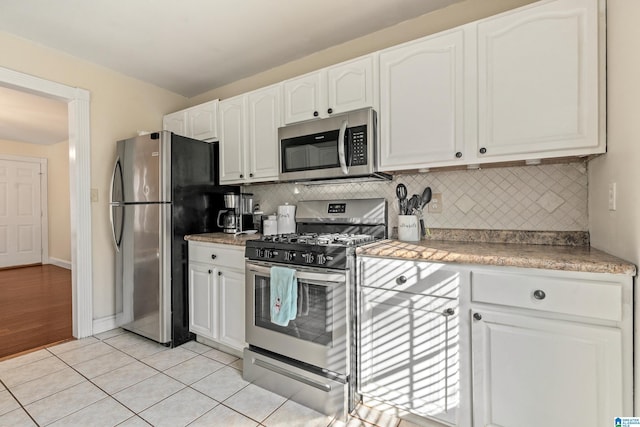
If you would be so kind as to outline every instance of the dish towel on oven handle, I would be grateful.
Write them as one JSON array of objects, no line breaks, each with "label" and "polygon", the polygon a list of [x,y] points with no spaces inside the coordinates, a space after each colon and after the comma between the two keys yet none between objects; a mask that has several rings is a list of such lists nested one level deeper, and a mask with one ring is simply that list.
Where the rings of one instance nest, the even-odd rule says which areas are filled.
[{"label": "dish towel on oven handle", "polygon": [[285,267],[273,266],[270,270],[270,312],[271,322],[281,326],[287,326],[290,320],[295,320],[297,313],[297,279],[295,275],[297,270]]}]

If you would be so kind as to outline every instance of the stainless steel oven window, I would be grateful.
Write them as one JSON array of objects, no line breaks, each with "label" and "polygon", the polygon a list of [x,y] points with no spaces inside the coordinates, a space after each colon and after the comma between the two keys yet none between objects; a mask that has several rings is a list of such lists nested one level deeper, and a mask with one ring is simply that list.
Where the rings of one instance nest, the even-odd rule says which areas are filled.
[{"label": "stainless steel oven window", "polygon": [[298,280],[298,312],[296,318],[285,327],[274,324],[270,319],[270,277],[256,274],[254,281],[255,305],[255,325],[260,327],[291,336],[302,340],[324,345],[330,345],[333,340],[333,290],[329,287],[315,284],[302,280]]}]

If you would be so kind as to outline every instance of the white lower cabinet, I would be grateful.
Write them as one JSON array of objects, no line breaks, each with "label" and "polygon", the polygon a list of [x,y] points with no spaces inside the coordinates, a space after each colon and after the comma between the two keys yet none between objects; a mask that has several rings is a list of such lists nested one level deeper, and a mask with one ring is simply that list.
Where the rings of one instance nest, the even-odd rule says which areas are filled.
[{"label": "white lower cabinet", "polygon": [[599,427],[613,424],[614,417],[623,414],[623,398],[622,336],[620,328],[591,325],[561,320],[543,319],[521,315],[498,313],[480,309],[474,310],[472,324],[472,342],[474,426],[519,427],[563,426]]},{"label": "white lower cabinet", "polygon": [[189,241],[189,330],[194,333],[205,338],[215,341],[242,352],[245,346],[244,335],[244,299],[245,295],[244,270],[244,247]]},{"label": "white lower cabinet", "polygon": [[620,275],[526,269],[504,269],[473,267],[471,284],[471,359],[473,375],[473,426],[529,427],[566,425],[592,427],[612,425],[615,417],[633,415],[632,398],[633,393],[632,276]]},{"label": "white lower cabinet", "polygon": [[360,319],[358,354],[359,365],[358,387],[367,404],[370,400],[394,406],[400,414],[424,417],[458,426],[460,406],[468,405],[468,397],[461,397],[461,375],[469,376],[468,368],[461,368],[461,346],[465,333],[461,331],[461,315],[465,316],[459,305],[460,282],[467,279],[457,269],[443,264],[371,258],[363,258],[360,264],[363,283],[359,293]]},{"label": "white lower cabinet", "polygon": [[633,279],[630,275],[439,263],[359,256],[360,282],[358,297],[358,362],[358,389],[366,403],[392,412],[418,424],[469,427],[611,426],[615,417],[633,416]]}]

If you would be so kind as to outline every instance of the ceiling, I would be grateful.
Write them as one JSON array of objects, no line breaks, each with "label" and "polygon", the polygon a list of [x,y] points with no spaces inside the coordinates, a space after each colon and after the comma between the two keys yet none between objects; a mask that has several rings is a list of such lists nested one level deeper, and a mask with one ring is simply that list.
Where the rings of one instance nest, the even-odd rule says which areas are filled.
[{"label": "ceiling", "polygon": [[[1,0],[0,30],[105,67],[187,97],[191,97],[319,51],[452,4],[461,0],[158,0],[55,0]],[[55,101],[0,88],[0,139],[49,144],[68,139],[66,105]]]}]

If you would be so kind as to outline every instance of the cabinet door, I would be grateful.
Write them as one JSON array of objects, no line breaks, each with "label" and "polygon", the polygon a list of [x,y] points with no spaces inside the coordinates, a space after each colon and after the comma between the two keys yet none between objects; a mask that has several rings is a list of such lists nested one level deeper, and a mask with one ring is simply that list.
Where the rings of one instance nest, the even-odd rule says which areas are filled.
[{"label": "cabinet door", "polygon": [[188,134],[186,122],[187,120],[186,116],[186,112],[182,111],[177,112],[173,113],[163,116],[163,130],[167,130],[179,135],[189,137],[191,136]]},{"label": "cabinet door", "polygon": [[[459,342],[457,308],[456,300],[363,287],[361,294],[362,313],[360,327],[360,370],[359,381],[361,394],[393,405],[419,415],[435,418],[455,424],[460,399],[459,388]],[[447,309],[453,310],[449,315]]]},{"label": "cabinet door", "polygon": [[321,81],[324,74],[320,71],[289,80],[284,82],[284,120],[286,124],[308,120],[318,117],[322,114],[321,108],[325,103],[323,99],[323,89]]},{"label": "cabinet door", "polygon": [[190,137],[201,140],[211,140],[217,138],[217,130],[218,100],[214,100],[194,107],[187,110],[187,114],[190,132]]},{"label": "cabinet door", "polygon": [[189,263],[189,330],[194,333],[212,339],[218,339],[218,324],[215,309],[218,305],[217,273],[217,269],[209,265],[198,263]]},{"label": "cabinet door", "polygon": [[599,115],[599,108],[598,15],[598,0],[556,0],[518,10],[485,20],[478,24],[478,82],[479,132],[478,143],[479,157],[503,156],[518,154],[517,159],[594,153],[604,151],[604,142],[599,140],[599,125],[605,126]]},{"label": "cabinet door", "polygon": [[328,102],[327,114],[336,114],[367,107],[373,106],[374,91],[373,78],[373,56],[369,56],[333,66],[326,69],[327,78]]},{"label": "cabinet door", "polygon": [[592,427],[611,425],[614,417],[622,414],[622,397],[621,334],[620,329],[587,325],[566,321],[542,319],[508,314],[480,311],[475,313],[472,322],[473,409],[474,425],[501,427],[515,426],[524,427],[555,426],[571,425],[575,426]]},{"label": "cabinet door", "polygon": [[457,30],[423,39],[383,51],[380,55],[380,130],[381,134],[380,151],[380,166],[382,170],[398,170],[461,163],[464,138],[464,104],[463,29]]},{"label": "cabinet door", "polygon": [[278,128],[282,125],[281,116],[281,85],[276,85],[252,92],[247,97],[248,121],[249,181],[260,181],[273,180],[278,178],[279,168],[279,151]]},{"label": "cabinet door", "polygon": [[220,329],[219,340],[220,342],[238,350],[242,350],[245,346],[245,287],[244,274],[233,270],[220,269]]},{"label": "cabinet door", "polygon": [[244,146],[245,142],[245,96],[240,96],[225,100],[220,102],[219,124],[220,142],[220,184],[240,183],[245,181],[245,150]]}]

